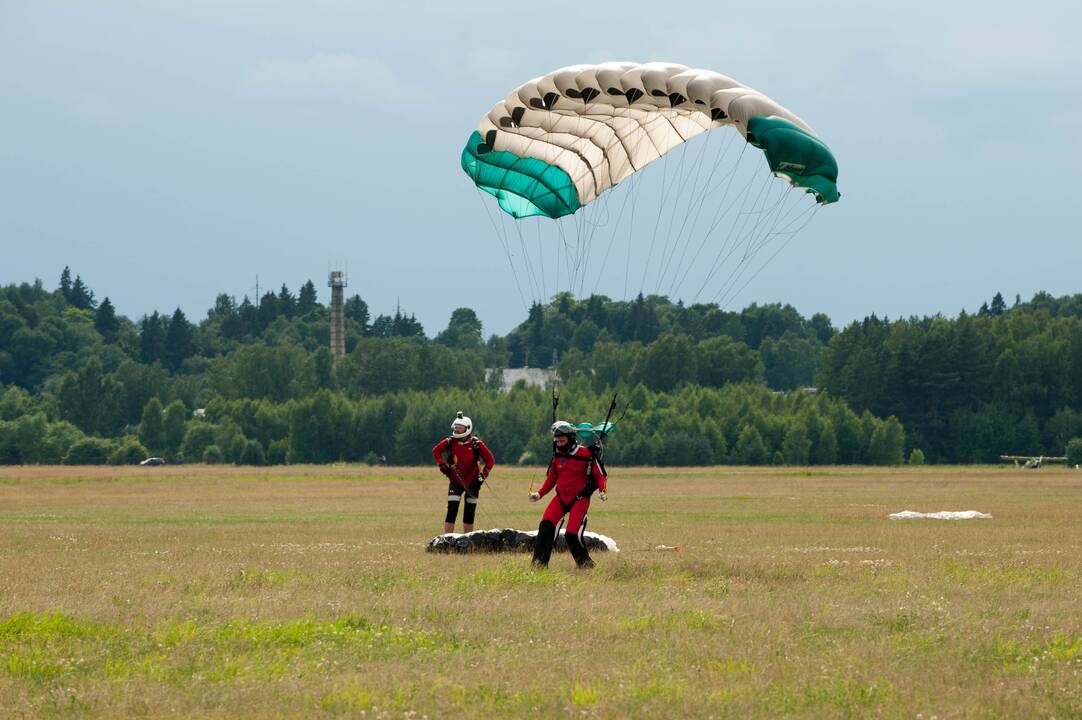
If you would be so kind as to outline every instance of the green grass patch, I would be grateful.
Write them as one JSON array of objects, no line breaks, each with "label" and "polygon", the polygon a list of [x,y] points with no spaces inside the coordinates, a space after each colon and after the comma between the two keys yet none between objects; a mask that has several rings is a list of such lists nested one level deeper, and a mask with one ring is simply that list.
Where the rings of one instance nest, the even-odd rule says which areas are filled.
[{"label": "green grass patch", "polygon": [[506,563],[490,568],[483,568],[455,579],[453,585],[457,591],[470,591],[517,587],[536,588],[548,587],[563,582],[563,576],[557,571],[546,569],[536,569],[529,565],[525,557],[522,562],[513,564]]},{"label": "green grass patch", "polygon": [[944,562],[943,570],[945,577],[953,581],[995,588],[1030,588],[1041,585],[1048,585],[1052,586],[1075,581],[1071,573],[1058,565],[1033,565],[1020,562],[966,563],[955,561]]},{"label": "green grass patch", "polygon": [[686,630],[714,632],[729,626],[731,619],[725,616],[698,609],[689,609],[680,611],[661,613],[647,613],[621,617],[617,619],[617,627],[623,631],[636,633],[669,632],[676,630]]},{"label": "green grass patch", "polygon": [[5,658],[3,669],[7,675],[38,681],[83,674],[100,674],[115,681],[138,675],[177,684],[190,681],[233,682],[242,679],[275,679],[287,676],[301,677],[316,670],[323,652],[330,652],[352,661],[406,657],[422,651],[454,651],[460,644],[443,634],[397,628],[352,616],[329,621],[312,619],[277,622],[234,621],[222,624],[205,624],[190,620],[161,622],[149,628],[123,626],[82,620],[59,613],[18,613],[0,623],[0,654]]}]

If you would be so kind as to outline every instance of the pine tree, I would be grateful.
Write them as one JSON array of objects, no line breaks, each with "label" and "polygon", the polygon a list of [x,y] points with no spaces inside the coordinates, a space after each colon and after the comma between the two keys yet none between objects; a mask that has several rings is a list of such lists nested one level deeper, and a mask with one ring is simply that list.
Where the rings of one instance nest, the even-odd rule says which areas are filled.
[{"label": "pine tree", "polygon": [[278,311],[280,315],[290,318],[295,314],[296,306],[296,300],[285,284],[283,284],[277,298]]},{"label": "pine tree", "polygon": [[278,300],[275,294],[271,292],[266,292],[259,302],[257,317],[258,317],[258,332],[262,333],[270,323],[279,316]]},{"label": "pine tree", "polygon": [[83,282],[78,274],[71,288],[69,300],[70,304],[77,308],[87,310],[93,309],[95,305],[93,293]]},{"label": "pine tree", "polygon": [[119,321],[115,313],[115,309],[108,297],[105,297],[97,309],[95,315],[95,327],[98,331],[107,341],[112,342],[119,328]]},{"label": "pine tree", "polygon": [[61,275],[59,289],[63,298],[70,304],[71,302],[71,295],[72,285],[70,269],[68,266],[65,266]]},{"label": "pine tree", "polygon": [[150,364],[160,359],[162,354],[164,339],[164,331],[162,319],[156,310],[151,316],[144,316],[140,323],[140,337],[139,341],[140,355],[140,361],[146,364]]},{"label": "pine tree", "polygon": [[308,280],[300,289],[298,296],[297,307],[297,314],[301,316],[307,315],[318,307],[318,302],[316,290],[312,281]]},{"label": "pine tree", "polygon": [[246,294],[236,310],[240,320],[240,333],[243,334],[254,336],[259,334],[259,315],[258,310]]},{"label": "pine tree", "polygon": [[366,335],[375,334],[373,328],[369,326],[370,316],[369,307],[365,301],[356,294],[346,300],[344,308],[344,314],[346,319],[357,324],[362,335]]},{"label": "pine tree", "polygon": [[418,322],[413,314],[407,317],[399,311],[396,311],[394,318],[392,319],[391,332],[393,336],[400,337],[423,337],[424,333],[422,325]]},{"label": "pine tree", "polygon": [[195,348],[193,327],[179,307],[178,307],[170,320],[166,331],[162,356],[163,364],[172,372],[179,370],[184,360],[195,354]]}]

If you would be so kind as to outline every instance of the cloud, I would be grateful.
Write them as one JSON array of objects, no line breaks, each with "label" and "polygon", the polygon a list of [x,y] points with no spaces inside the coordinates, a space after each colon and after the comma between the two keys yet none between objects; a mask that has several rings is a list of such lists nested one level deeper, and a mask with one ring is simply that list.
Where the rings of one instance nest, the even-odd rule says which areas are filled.
[{"label": "cloud", "polygon": [[358,57],[348,53],[318,53],[304,60],[262,60],[249,68],[244,83],[249,89],[269,97],[289,99],[306,98],[318,98],[367,104],[395,102],[422,103],[430,101],[431,93],[421,84],[401,76],[392,67],[381,61]]}]

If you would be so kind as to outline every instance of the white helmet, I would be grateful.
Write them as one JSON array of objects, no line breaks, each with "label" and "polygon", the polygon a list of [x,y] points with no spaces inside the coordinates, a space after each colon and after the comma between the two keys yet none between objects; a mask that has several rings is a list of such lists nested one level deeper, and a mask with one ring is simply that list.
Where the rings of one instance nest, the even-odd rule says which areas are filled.
[{"label": "white helmet", "polygon": [[[451,423],[453,438],[463,438],[471,435],[473,426],[471,418],[464,416],[463,411],[458,411],[456,417]],[[460,427],[464,428],[461,432],[457,429]]]},{"label": "white helmet", "polygon": [[577,429],[569,422],[562,420],[557,420],[551,427],[551,431],[554,436],[568,436],[574,438],[576,435]]}]

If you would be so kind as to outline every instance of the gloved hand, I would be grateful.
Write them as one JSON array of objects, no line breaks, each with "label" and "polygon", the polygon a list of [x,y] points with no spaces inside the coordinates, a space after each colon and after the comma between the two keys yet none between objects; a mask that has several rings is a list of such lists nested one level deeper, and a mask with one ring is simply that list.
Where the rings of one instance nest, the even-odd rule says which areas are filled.
[{"label": "gloved hand", "polygon": [[598,494],[600,500],[605,501],[607,501],[607,494],[604,490],[600,490]]},{"label": "gloved hand", "polygon": [[540,498],[540,494],[535,491],[529,493],[528,498],[530,502],[537,502]]},{"label": "gloved hand", "polygon": [[451,471],[449,467],[446,463],[439,463],[439,471],[446,476],[449,477],[451,476]]},{"label": "gloved hand", "polygon": [[487,478],[484,474],[479,474],[476,480],[476,483],[479,488],[484,483]]}]

